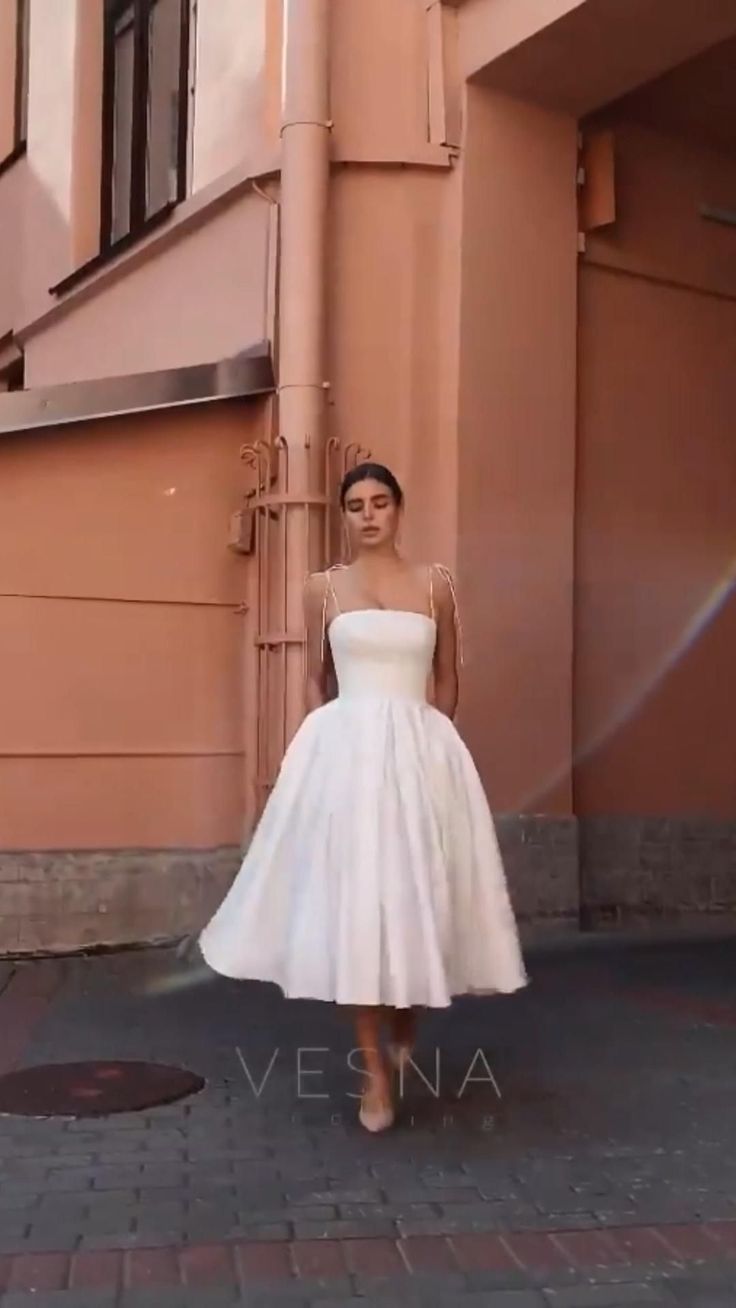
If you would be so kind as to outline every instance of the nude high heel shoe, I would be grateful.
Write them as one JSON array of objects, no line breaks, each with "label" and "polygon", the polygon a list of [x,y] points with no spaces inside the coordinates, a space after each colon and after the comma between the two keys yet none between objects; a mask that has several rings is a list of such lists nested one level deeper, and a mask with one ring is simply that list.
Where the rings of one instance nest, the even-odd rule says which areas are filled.
[{"label": "nude high heel shoe", "polygon": [[371,1108],[366,1107],[362,1099],[359,1111],[359,1120],[364,1129],[372,1133],[379,1133],[388,1129],[394,1124],[395,1112],[392,1104],[384,1104]]}]

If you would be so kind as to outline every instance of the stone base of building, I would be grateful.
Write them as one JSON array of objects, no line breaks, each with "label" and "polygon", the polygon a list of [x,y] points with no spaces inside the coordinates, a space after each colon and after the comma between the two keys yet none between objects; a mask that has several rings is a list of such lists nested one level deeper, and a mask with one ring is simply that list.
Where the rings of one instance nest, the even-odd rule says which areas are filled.
[{"label": "stone base of building", "polygon": [[87,949],[176,940],[201,928],[221,899],[238,869],[241,857],[238,848],[226,847],[212,850],[145,850],[0,852],[0,953],[7,956],[70,952]]},{"label": "stone base of building", "polygon": [[[736,914],[736,823],[689,819],[624,817],[588,818],[506,815],[495,819],[515,911],[521,923],[540,928],[604,928],[650,923],[685,922]],[[73,952],[79,950],[174,941],[199,930],[207,921],[231,883],[243,856],[236,846],[210,850],[151,850],[0,852],[0,954],[7,956]]]},{"label": "stone base of building", "polygon": [[578,825],[576,817],[564,817],[517,815],[498,815],[494,818],[514,909],[520,921],[549,927],[576,925],[579,917],[579,874]]},{"label": "stone base of building", "polygon": [[579,827],[581,922],[586,928],[634,924],[641,922],[691,921],[707,916],[736,914],[736,822],[689,818],[657,818],[634,816],[580,818]]}]

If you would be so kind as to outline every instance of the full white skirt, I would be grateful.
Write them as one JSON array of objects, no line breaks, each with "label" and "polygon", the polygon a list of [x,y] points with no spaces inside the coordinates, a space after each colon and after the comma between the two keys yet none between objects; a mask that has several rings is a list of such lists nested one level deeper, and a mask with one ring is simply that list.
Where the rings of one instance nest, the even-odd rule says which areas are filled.
[{"label": "full white skirt", "polygon": [[527,983],[493,822],[481,783],[469,753],[452,723],[429,704],[400,699],[340,698],[308,716],[287,751],[276,785],[232,888],[199,939],[204,959],[211,968],[227,977],[275,982],[287,996],[334,1001],[341,1004],[446,1007],[454,994],[512,992]]}]

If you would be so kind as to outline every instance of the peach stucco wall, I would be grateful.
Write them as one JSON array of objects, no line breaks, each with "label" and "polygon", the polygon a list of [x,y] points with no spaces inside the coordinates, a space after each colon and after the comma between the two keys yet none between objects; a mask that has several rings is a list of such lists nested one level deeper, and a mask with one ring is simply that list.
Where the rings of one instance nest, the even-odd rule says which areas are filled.
[{"label": "peach stucco wall", "polygon": [[569,813],[571,804],[572,608],[575,424],[576,232],[574,179],[577,145],[576,121],[470,86],[468,94],[463,202],[460,352],[458,549],[460,593],[464,604],[468,663],[465,670],[462,722],[496,807],[506,811]]},{"label": "peach stucco wall", "polygon": [[263,405],[250,402],[23,436],[2,441],[0,464],[6,504],[0,525],[0,554],[4,561],[0,600],[4,638],[0,655],[1,783],[0,848],[208,847],[238,842],[250,796],[246,791],[252,723],[253,625],[235,609],[250,598],[250,563],[226,549],[229,514],[238,507],[244,484],[238,457],[242,440],[262,435]]},{"label": "peach stucco wall", "polygon": [[734,598],[736,459],[733,436],[736,407],[736,285],[731,230],[701,219],[700,203],[736,204],[736,165],[729,155],[611,118],[616,134],[617,222],[591,237],[581,272],[579,470],[577,518],[578,595],[576,641],[576,798],[580,813],[608,812],[733,815],[736,718],[727,690],[736,653],[736,604]]},{"label": "peach stucco wall", "polygon": [[271,204],[249,190],[244,195],[232,196],[202,223],[196,221],[173,232],[170,239],[142,252],[117,276],[114,269],[26,339],[27,377],[30,385],[43,385],[181,366],[225,358],[272,335],[268,318],[269,290],[273,276],[272,246],[275,238]]},{"label": "peach stucco wall", "polygon": [[429,140],[427,94],[428,26],[425,4],[410,0],[343,0],[331,7],[331,46],[340,55],[331,61],[331,110],[334,121],[335,151],[338,157],[379,161],[383,158],[410,159],[421,144]]},{"label": "peach stucco wall", "polygon": [[408,506],[403,545],[410,553],[454,563],[456,538],[456,448],[455,337],[450,333],[457,283],[456,249],[450,241],[453,211],[449,169],[437,169],[405,174],[393,170],[365,169],[338,174],[333,185],[329,304],[330,427],[345,445],[356,442],[393,467],[407,488]]},{"label": "peach stucco wall", "polygon": [[599,263],[630,273],[689,286],[696,290],[736,298],[736,265],[733,228],[703,219],[700,205],[736,210],[736,160],[702,141],[693,142],[636,123],[620,122],[611,113],[594,119],[594,126],[612,126],[615,140],[615,185],[617,205],[616,224],[588,234],[585,265]]},{"label": "peach stucco wall", "polygon": [[0,176],[0,219],[2,234],[0,241],[0,338],[12,329],[16,320],[15,315],[19,297],[20,262],[19,258],[22,203],[27,163],[26,159],[21,159]]},{"label": "peach stucco wall", "polygon": [[470,77],[545,29],[552,26],[570,12],[576,10],[589,0],[462,0],[459,45],[463,77]]},{"label": "peach stucco wall", "polygon": [[195,41],[196,92],[193,111],[191,190],[198,192],[222,175],[248,161],[262,156],[264,144],[278,145],[279,98],[281,71],[281,0],[216,0],[198,6]]},{"label": "peach stucco wall", "polygon": [[696,5],[690,0],[464,0],[460,12],[460,47],[463,75],[478,77],[497,90],[581,116],[617,98],[736,33],[736,12],[731,0],[706,0]]}]

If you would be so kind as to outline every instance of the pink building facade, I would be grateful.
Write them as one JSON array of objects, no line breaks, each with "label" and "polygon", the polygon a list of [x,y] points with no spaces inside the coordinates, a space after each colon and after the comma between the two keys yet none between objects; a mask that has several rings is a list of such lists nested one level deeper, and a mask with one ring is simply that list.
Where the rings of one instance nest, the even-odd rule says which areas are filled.
[{"label": "pink building facade", "polygon": [[301,709],[301,593],[305,572],[339,553],[339,527],[329,509],[340,470],[367,450],[392,465],[407,489],[406,550],[446,562],[457,574],[465,637],[461,722],[497,815],[515,901],[522,918],[553,925],[720,913],[736,908],[736,718],[727,689],[736,649],[734,492],[736,488],[736,11],[725,0],[250,0],[0,0],[0,858],[0,951],[20,953],[172,938],[200,926],[228,883]]}]

